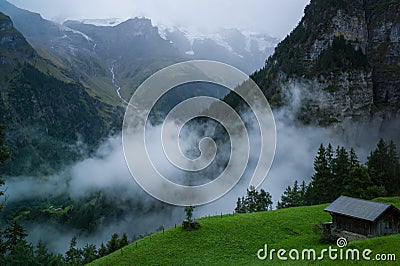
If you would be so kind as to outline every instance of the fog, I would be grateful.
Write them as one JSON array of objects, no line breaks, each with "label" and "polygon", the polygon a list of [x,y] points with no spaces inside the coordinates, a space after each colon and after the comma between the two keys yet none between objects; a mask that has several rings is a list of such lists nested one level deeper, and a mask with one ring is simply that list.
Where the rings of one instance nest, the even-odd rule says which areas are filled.
[{"label": "fog", "polygon": [[113,1],[107,0],[90,1],[68,0],[37,0],[33,1],[17,0],[7,0],[18,6],[41,14],[45,18],[59,22],[69,19],[129,18],[139,16],[147,17],[151,19],[155,25],[178,26],[191,27],[197,31],[204,32],[213,31],[220,28],[237,28],[254,32],[269,34],[278,38],[282,38],[290,32],[296,25],[302,16],[304,8],[309,2],[309,0],[252,0],[248,1],[228,0],[219,0],[218,2],[210,0],[197,1],[195,0],[171,0],[167,1],[151,0],[142,1],[138,0],[117,0]]},{"label": "fog", "polygon": [[[113,204],[123,210],[123,215],[117,219],[106,220],[98,225],[96,230],[90,233],[46,223],[27,224],[29,239],[35,242],[41,240],[48,245],[51,251],[65,252],[73,235],[78,235],[78,242],[81,246],[88,242],[98,244],[107,241],[113,232],[127,232],[130,238],[146,232],[154,232],[159,226],[170,227],[180,223],[184,217],[183,208],[161,203],[142,190],[131,176],[125,161],[120,134],[110,137],[100,146],[95,155],[67,167],[56,175],[43,178],[33,177],[6,177],[6,205],[23,200],[52,197],[65,194],[74,199],[79,199],[98,191],[113,199]],[[303,97],[307,97],[307,89],[299,83],[285,88],[286,98],[292,103],[284,108],[274,111],[277,130],[277,147],[274,161],[266,179],[260,187],[271,193],[275,207],[284,189],[296,179],[300,181],[304,180],[308,183],[313,173],[313,160],[321,143],[331,143],[335,147],[341,144],[347,148],[354,147],[361,162],[365,162],[368,154],[375,146],[380,136],[390,139],[398,131],[399,123],[391,123],[383,132],[380,122],[362,122],[358,125],[352,123],[349,131],[338,128],[325,128],[301,125],[296,119],[296,114],[303,101]],[[237,185],[225,195],[216,201],[195,208],[194,216],[199,217],[233,212],[238,197],[245,195],[257,158],[257,148],[260,139],[256,135],[258,130],[249,130],[250,137],[253,141],[250,159],[247,170]],[[206,135],[215,135],[215,124],[201,125],[201,134],[197,132],[199,128],[194,125],[187,127],[186,132],[181,135],[180,141],[186,153],[192,152],[192,156],[196,156],[198,141]],[[170,168],[163,153],[152,152],[153,159],[161,171],[167,171],[170,176],[174,176],[182,182],[188,182],[184,175],[175,168]],[[228,155],[215,158],[224,162],[214,164],[208,173],[220,173]],[[148,129],[151,138],[155,140],[159,137],[161,125],[150,125]],[[149,150],[157,151],[160,141],[151,141]],[[251,114],[245,113],[244,117],[251,126],[255,128]],[[222,144],[218,151],[225,154],[229,149]],[[137,160],[141,160],[142,155],[138,153]],[[165,141],[174,141],[173,137]],[[136,205],[141,207],[138,213]],[[210,179],[207,173],[206,181]]]}]

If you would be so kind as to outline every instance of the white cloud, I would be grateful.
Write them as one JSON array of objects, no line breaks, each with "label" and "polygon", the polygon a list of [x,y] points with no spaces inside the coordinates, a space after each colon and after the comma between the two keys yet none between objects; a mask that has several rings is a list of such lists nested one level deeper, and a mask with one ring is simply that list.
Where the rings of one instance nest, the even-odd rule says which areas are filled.
[{"label": "white cloud", "polygon": [[153,23],[177,26],[193,27],[202,31],[208,31],[218,28],[239,28],[257,32],[266,33],[279,37],[283,37],[287,34],[295,27],[302,16],[305,5],[310,1],[308,0],[251,0],[247,1],[231,0],[221,0],[217,1],[209,0],[196,1],[194,0],[170,0],[166,1],[156,0],[148,0],[144,1],[134,0],[100,0],[94,1],[68,0],[38,0],[34,1],[14,0],[8,0],[12,3],[20,7],[39,13],[47,19],[62,20],[69,18],[126,18],[138,16],[144,16],[152,19]]}]

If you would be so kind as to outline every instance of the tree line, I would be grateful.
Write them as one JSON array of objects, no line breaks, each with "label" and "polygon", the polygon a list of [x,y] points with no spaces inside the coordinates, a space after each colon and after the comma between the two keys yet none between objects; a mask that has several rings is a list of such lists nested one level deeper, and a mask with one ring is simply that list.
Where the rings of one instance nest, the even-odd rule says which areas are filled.
[{"label": "tree line", "polygon": [[278,203],[277,208],[283,208],[307,205],[312,205],[332,202],[341,195],[365,199],[369,199],[386,196],[400,196],[400,160],[395,143],[391,141],[387,143],[381,138],[374,150],[370,152],[365,164],[360,163],[354,149],[347,150],[343,147],[337,147],[334,151],[331,144],[326,147],[321,144],[319,148],[318,153],[314,160],[314,173],[309,184],[307,186],[304,181],[299,185],[297,179],[292,186],[287,187]]},{"label": "tree line", "polygon": [[[81,248],[77,248],[77,238],[74,236],[71,241],[69,249],[64,255],[60,254],[56,254],[48,251],[47,247],[40,241],[36,246],[26,240],[28,234],[23,226],[15,220],[3,230],[0,230],[0,265],[29,265],[33,266],[38,265],[52,265],[56,266],[63,265],[83,265],[120,249],[129,244],[128,238],[125,232],[120,239],[118,234],[114,233],[106,244],[102,243],[98,249],[95,244],[87,244]],[[0,167],[10,155],[4,141],[4,128],[0,123]],[[0,188],[4,185],[4,181],[0,176]],[[4,190],[0,189],[0,196],[4,196]],[[0,202],[0,212],[3,207],[3,202]]]},{"label": "tree line", "polygon": [[14,221],[11,225],[8,226],[5,230],[0,232],[0,265],[52,265],[56,266],[71,265],[84,265],[92,261],[116,251],[129,244],[128,238],[125,232],[120,239],[117,233],[114,233],[106,244],[102,243],[98,249],[95,244],[87,244],[81,248],[77,248],[77,238],[74,236],[71,241],[69,249],[63,254],[56,254],[48,251],[47,247],[41,242],[40,242],[35,246],[27,241],[26,238],[28,234],[23,226]]},{"label": "tree line", "polygon": [[[353,148],[349,150],[339,146],[335,149],[329,144],[325,147],[322,143],[319,148],[313,164],[314,168],[314,172],[309,183],[302,181],[295,180],[292,186],[288,186],[277,203],[277,209],[301,206],[313,205],[325,203],[330,203],[342,195],[364,199],[370,199],[378,197],[391,196],[400,196],[400,158],[395,143],[391,141],[387,143],[382,139],[380,139],[375,149],[371,151],[366,163],[360,163],[357,155]],[[236,204],[235,213],[248,213],[268,210],[272,208],[271,194],[262,189],[258,193],[253,186],[247,189],[246,196],[239,197]]]}]

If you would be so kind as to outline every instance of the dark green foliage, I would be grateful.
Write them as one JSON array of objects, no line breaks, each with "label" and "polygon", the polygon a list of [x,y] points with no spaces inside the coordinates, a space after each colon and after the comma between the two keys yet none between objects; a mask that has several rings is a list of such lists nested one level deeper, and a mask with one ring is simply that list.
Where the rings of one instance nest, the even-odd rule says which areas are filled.
[{"label": "dark green foliage", "polygon": [[195,207],[196,206],[186,206],[185,209],[186,218],[182,223],[182,228],[186,230],[196,230],[200,228],[200,223],[194,219],[193,218],[193,211]]},{"label": "dark green foliage", "polygon": [[316,157],[314,161],[314,168],[315,172],[313,176],[312,175],[312,180],[306,192],[307,204],[317,204],[329,202],[336,198],[330,193],[330,189],[334,183],[332,171],[331,164],[333,160],[332,149],[330,143],[327,149],[321,144]]},{"label": "dark green foliage", "polygon": [[328,74],[331,72],[344,72],[344,71],[361,69],[365,70],[369,67],[368,60],[366,56],[360,48],[356,50],[342,35],[338,37],[335,36],[330,46],[320,54],[315,65],[315,72],[322,74]]},{"label": "dark green foliage", "polygon": [[307,189],[307,187],[305,183],[305,181],[304,180],[300,186],[299,187],[297,179],[295,181],[292,187],[288,186],[281,197],[281,201],[278,201],[277,206],[278,209],[293,207],[296,207],[305,205],[305,193]]},{"label": "dark green foliage", "polygon": [[388,145],[382,138],[377,145],[377,148],[372,152],[368,158],[367,164],[368,168],[368,172],[371,177],[374,184],[380,187],[384,187],[386,190],[389,196],[400,195],[400,161],[396,146],[392,140]]},{"label": "dark green foliage", "polygon": [[47,251],[47,249],[40,241],[35,250],[32,244],[27,242],[25,239],[27,235],[24,227],[15,222],[14,222],[2,232],[0,236],[1,241],[0,244],[0,265],[46,265],[55,266],[64,265],[64,263],[61,255],[56,255]]},{"label": "dark green foliage", "polygon": [[56,255],[52,253],[48,252],[47,248],[46,247],[43,243],[39,242],[36,248],[35,254],[36,258],[35,258],[37,266],[38,265],[49,265],[56,266],[63,265],[62,260],[62,255],[58,254]]},{"label": "dark green foliage", "polygon": [[[113,220],[121,218],[127,212],[134,212],[139,215],[145,213],[148,209],[144,209],[141,201],[126,200],[122,200],[101,192],[94,192],[80,198],[72,199],[66,194],[53,197],[41,197],[29,200],[10,202],[5,207],[1,215],[2,221],[10,222],[17,217],[18,222],[24,224],[45,223],[49,225],[60,226],[67,228],[75,229],[90,233],[95,231],[103,224],[111,223]],[[173,208],[158,202],[154,202],[150,207],[153,210],[162,210],[165,208]],[[52,205],[57,207],[64,206],[65,208],[59,211],[52,211],[48,209]]]},{"label": "dark green foliage", "polygon": [[96,245],[87,243],[83,248],[82,251],[83,260],[83,264],[85,264],[89,263],[94,260],[98,258],[98,250],[96,249]]},{"label": "dark green foliage", "polygon": [[119,237],[118,233],[114,233],[113,235],[112,233],[111,239],[108,241],[106,246],[107,246],[108,253],[111,253],[119,249]]},{"label": "dark green foliage", "polygon": [[251,187],[247,189],[247,193],[246,197],[238,198],[237,205],[235,209],[236,214],[237,213],[248,213],[264,211],[271,209],[272,205],[272,198],[270,194],[263,189],[260,190],[260,192],[256,191],[254,187]]},{"label": "dark green foliage", "polygon": [[26,236],[28,235],[26,232],[25,228],[20,225],[15,221],[10,225],[10,226],[5,229],[3,233],[4,239],[6,239],[5,243],[4,243],[7,250],[11,250],[12,251],[16,245],[20,242],[25,241]]},{"label": "dark green foliage", "polygon": [[119,242],[119,244],[120,248],[121,248],[129,244],[128,237],[126,233],[123,233],[121,238]]},{"label": "dark green foliage", "polygon": [[98,252],[98,256],[101,257],[106,256],[108,253],[107,247],[103,244],[105,243],[102,243],[99,248]]},{"label": "dark green foliage", "polygon": [[[303,194],[303,189],[299,189],[296,181],[292,189],[290,185],[283,194],[280,202],[278,202],[278,208],[299,206],[299,203],[306,205],[311,205],[331,202],[341,195],[345,195],[358,198],[369,199],[385,196],[396,196],[400,195],[400,161],[394,141],[387,144],[381,139],[377,145],[376,149],[372,151],[365,165],[359,163],[356,153],[352,148],[349,153],[344,147],[338,147],[334,153],[330,143],[326,148],[321,144],[314,162],[314,168],[315,172],[311,179],[311,181]],[[239,200],[238,204],[243,201]]]},{"label": "dark green foliage", "polygon": [[191,221],[192,221],[193,211],[195,207],[193,206],[189,206],[185,207],[186,220]]},{"label": "dark green foliage", "polygon": [[[24,227],[14,220],[4,231],[0,230],[0,265],[25,265],[38,266],[47,265],[51,266],[74,265],[82,265],[90,262],[98,258],[106,255],[111,252],[102,244],[98,251],[94,244],[87,244],[81,249],[76,247],[77,243],[77,238],[73,237],[70,243],[70,247],[64,257],[60,254],[55,254],[48,252],[46,246],[41,242],[39,242],[35,249],[32,244],[27,242],[25,239],[28,235]],[[0,127],[0,166],[8,156],[8,153],[4,141],[4,131],[2,127]],[[109,242],[117,241],[116,248],[119,249],[129,244],[128,238],[126,233],[124,233],[121,239],[113,235]],[[0,186],[4,185],[4,181],[0,178]],[[2,205],[0,205],[0,212],[2,208]],[[1,191],[0,196],[4,193]]]},{"label": "dark green foliage", "polygon": [[384,188],[374,185],[369,174],[368,175],[368,170],[366,166],[362,165],[358,165],[351,169],[345,181],[345,185],[342,194],[345,195],[365,199],[370,199],[382,196],[385,196],[386,192]]},{"label": "dark green foliage", "polygon": [[191,221],[185,220],[182,223],[182,228],[185,230],[196,230],[200,228],[200,223],[198,221],[194,220]]},{"label": "dark green foliage", "polygon": [[110,125],[107,121],[109,114],[105,111],[108,107],[88,95],[84,87],[78,84],[64,82],[41,72],[32,65],[26,64],[16,71],[13,78],[9,81],[4,91],[4,99],[1,116],[6,120],[5,126],[7,130],[6,141],[12,153],[4,168],[7,173],[15,175],[30,173],[35,175],[38,171],[43,174],[48,174],[69,162],[80,158],[81,154],[73,145],[80,141],[88,145],[88,152],[93,151],[104,137],[109,133]]},{"label": "dark green foliage", "polygon": [[76,247],[77,243],[77,239],[75,235],[71,240],[69,250],[66,252],[65,257],[65,262],[69,265],[82,265],[82,250],[81,250]]},{"label": "dark green foliage", "polygon": [[107,255],[120,249],[128,245],[129,243],[128,238],[126,233],[123,233],[122,237],[120,240],[118,233],[114,233],[108,241],[105,246],[103,242],[97,250],[96,245],[87,243],[83,248],[77,248],[77,237],[72,237],[69,250],[65,253],[64,262],[68,265],[82,265],[87,264],[97,259]]}]

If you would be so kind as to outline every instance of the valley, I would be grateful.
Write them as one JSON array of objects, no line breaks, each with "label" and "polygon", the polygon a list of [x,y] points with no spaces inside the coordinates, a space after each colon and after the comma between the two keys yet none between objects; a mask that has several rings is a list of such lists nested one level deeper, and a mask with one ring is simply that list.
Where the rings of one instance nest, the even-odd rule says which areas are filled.
[{"label": "valley", "polygon": [[[212,264],[218,261],[227,265],[237,262],[245,264],[262,264],[253,253],[271,239],[273,246],[292,247],[298,243],[321,249],[327,245],[318,242],[318,235],[311,230],[315,224],[325,222],[329,216],[321,211],[326,205],[314,205],[333,201],[331,186],[314,192],[316,200],[301,204],[305,206],[277,211],[282,194],[294,181],[312,186],[318,171],[316,165],[323,146],[327,147],[327,164],[333,165],[342,146],[353,167],[336,170],[353,188],[335,187],[337,193],[360,189],[359,197],[387,201],[398,207],[399,156],[395,146],[400,147],[400,5],[395,1],[347,0],[333,1],[313,0],[306,3],[303,16],[284,38],[269,36],[268,28],[282,25],[265,25],[265,32],[241,28],[196,28],[191,24],[165,25],[160,19],[141,16],[118,18],[62,17],[52,20],[4,0],[0,0],[0,138],[4,132],[4,143],[0,142],[0,178],[6,182],[0,185],[3,207],[0,213],[1,233],[16,222],[28,230],[27,243],[43,243],[49,251],[58,254],[81,249],[91,244],[94,253],[99,252],[114,233],[126,234],[127,243],[90,259],[100,258],[92,265],[130,263],[136,260],[140,264]],[[232,108],[244,123],[249,144],[249,159],[240,179],[231,190],[215,201],[196,207],[194,214],[201,224],[200,231],[184,231],[180,225],[184,217],[184,206],[176,206],[158,200],[147,193],[133,177],[123,144],[123,130],[130,99],[144,81],[166,67],[191,60],[212,60],[237,68],[243,75],[252,79],[268,101],[273,113],[275,143],[266,143],[273,148],[273,162],[266,172],[267,177],[261,186],[272,198],[272,211],[250,214],[235,213],[235,204],[246,192],[259,161],[264,142],[259,121],[255,115],[261,107],[253,108],[236,92],[252,93],[247,89],[248,81],[236,83],[234,93],[220,83],[201,82],[218,71],[203,71],[198,80],[178,85],[158,99],[143,126],[147,143],[145,154],[134,153],[139,172],[146,172],[144,158],[150,157],[151,164],[171,182],[176,182],[183,186],[198,186],[216,179],[228,166],[233,150],[239,153],[244,162],[247,155],[244,143],[234,147],[225,126],[204,115],[187,121],[181,127],[176,120],[168,133],[160,137],[166,117],[181,103],[200,96],[214,98]],[[186,160],[193,161],[202,155],[202,140],[212,139],[217,152],[212,162],[199,172],[184,171],[166,155],[165,149],[172,141]],[[354,242],[353,246],[359,247],[383,245],[382,252],[396,252],[391,248],[398,240],[396,235],[385,238]],[[324,176],[339,179],[334,171],[324,169]],[[211,111],[220,112],[214,105],[208,105],[201,114]],[[384,172],[379,166],[391,164],[391,171]],[[133,134],[132,143],[140,141],[141,134]],[[186,72],[173,73],[178,77],[185,77]],[[189,111],[198,110],[199,106],[193,104]],[[371,166],[371,156],[379,163]],[[262,232],[254,229],[254,225],[264,228]],[[178,141],[171,135],[179,131]],[[172,250],[176,251],[178,259],[171,255]],[[263,18],[254,16],[251,20],[257,21]],[[73,236],[77,244],[71,248]],[[361,189],[366,183],[369,187],[365,191]],[[394,185],[388,186],[388,177]],[[138,115],[146,113],[136,109]]]}]

